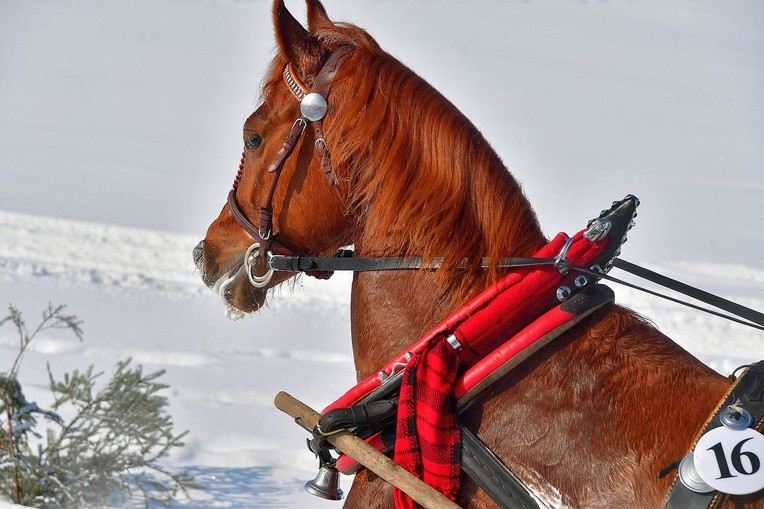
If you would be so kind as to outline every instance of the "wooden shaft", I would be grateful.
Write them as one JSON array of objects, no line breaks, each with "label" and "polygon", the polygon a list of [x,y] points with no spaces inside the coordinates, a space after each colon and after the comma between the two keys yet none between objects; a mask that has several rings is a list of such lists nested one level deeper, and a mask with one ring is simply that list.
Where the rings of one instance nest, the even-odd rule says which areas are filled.
[{"label": "wooden shaft", "polygon": [[[342,452],[351,457],[389,483],[409,495],[413,500],[427,509],[459,509],[459,506],[432,487],[428,485],[383,454],[372,447],[363,440],[348,432],[327,435],[325,439]],[[282,391],[276,395],[274,403],[277,408],[292,417],[302,425],[312,430],[321,418],[319,413],[287,393]]]}]

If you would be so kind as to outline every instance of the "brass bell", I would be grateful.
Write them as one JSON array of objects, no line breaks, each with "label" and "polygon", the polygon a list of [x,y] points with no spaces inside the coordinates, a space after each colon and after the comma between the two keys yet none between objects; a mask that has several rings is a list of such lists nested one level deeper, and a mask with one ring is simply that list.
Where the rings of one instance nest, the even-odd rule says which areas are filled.
[{"label": "brass bell", "polygon": [[305,490],[314,495],[329,500],[340,500],[343,496],[343,492],[339,487],[339,472],[334,465],[322,462],[318,473],[314,479],[305,484]]}]

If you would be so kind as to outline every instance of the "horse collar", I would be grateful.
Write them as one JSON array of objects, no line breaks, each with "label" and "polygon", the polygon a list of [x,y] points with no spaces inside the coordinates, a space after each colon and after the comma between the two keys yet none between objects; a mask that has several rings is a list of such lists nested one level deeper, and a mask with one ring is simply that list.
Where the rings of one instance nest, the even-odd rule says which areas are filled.
[{"label": "horse collar", "polygon": [[665,500],[664,509],[716,509],[722,506],[730,494],[749,494],[761,489],[762,480],[760,452],[764,437],[760,436],[764,428],[764,360],[745,368],[744,372],[736,379],[702,429],[695,437],[689,452],[683,459],[672,464],[659,473],[659,479],[677,468],[673,483]]}]

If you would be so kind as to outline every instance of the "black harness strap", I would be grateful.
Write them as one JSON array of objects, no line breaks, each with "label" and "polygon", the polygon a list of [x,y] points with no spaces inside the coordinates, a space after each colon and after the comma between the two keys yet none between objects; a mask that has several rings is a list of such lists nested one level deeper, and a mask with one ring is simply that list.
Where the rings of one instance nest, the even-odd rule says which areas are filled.
[{"label": "black harness strap", "polygon": [[[437,258],[426,263],[421,257],[386,257],[354,258],[352,250],[341,250],[333,257],[313,257],[294,255],[272,255],[269,264],[272,270],[292,272],[321,271],[331,272],[336,271],[349,271],[360,272],[367,271],[437,269],[443,264],[443,258]],[[505,258],[500,260],[497,266],[501,268],[511,268],[550,265],[556,264],[556,258]],[[481,258],[480,267],[485,268],[491,266],[489,258]],[[465,268],[469,266],[469,262],[465,260],[460,267]]]},{"label": "black harness strap", "polygon": [[503,509],[538,509],[539,506],[526,487],[517,477],[479,438],[462,425],[461,431],[462,441],[462,470],[477,484]]},{"label": "black harness strap", "polygon": [[727,311],[752,322],[759,325],[764,326],[764,314],[720,297],[662,275],[624,260],[616,258],[613,264],[615,267],[657,284],[691,297],[722,310]]},{"label": "black harness strap", "polygon": [[[594,270],[590,268],[568,265],[569,268],[600,278],[615,282],[683,305],[758,329],[764,330],[764,314],[755,310],[662,275],[622,259],[613,258],[613,266],[664,287],[710,305],[744,319],[743,320],[661,294]],[[269,265],[275,271],[298,272],[309,272],[316,271],[325,272],[328,276],[335,271],[350,271],[357,272],[370,271],[436,269],[442,265],[442,258],[425,263],[421,257],[388,257],[354,258],[352,249],[339,250],[335,257],[315,257],[273,254],[270,258]],[[551,258],[534,258],[505,258],[500,260],[496,266],[500,268],[516,268],[559,264],[564,267],[566,262]],[[489,258],[481,258],[480,267],[484,268],[491,266]],[[469,263],[465,260],[460,268],[466,268]]]}]

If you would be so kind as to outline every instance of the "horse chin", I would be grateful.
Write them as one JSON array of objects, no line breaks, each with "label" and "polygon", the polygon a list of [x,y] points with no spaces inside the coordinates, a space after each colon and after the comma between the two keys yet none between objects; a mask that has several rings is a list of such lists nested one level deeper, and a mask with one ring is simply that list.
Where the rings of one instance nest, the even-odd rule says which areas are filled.
[{"label": "horse chin", "polygon": [[258,310],[264,305],[265,301],[266,293],[264,289],[258,289],[251,286],[245,273],[242,265],[229,271],[222,276],[210,286],[211,290],[220,296],[225,308],[225,316],[232,320],[238,320],[244,318],[247,314]]}]

